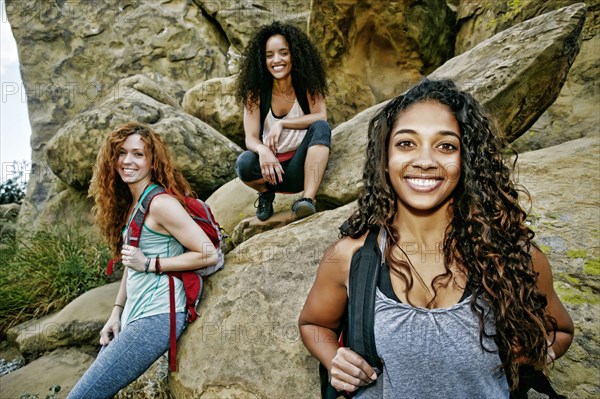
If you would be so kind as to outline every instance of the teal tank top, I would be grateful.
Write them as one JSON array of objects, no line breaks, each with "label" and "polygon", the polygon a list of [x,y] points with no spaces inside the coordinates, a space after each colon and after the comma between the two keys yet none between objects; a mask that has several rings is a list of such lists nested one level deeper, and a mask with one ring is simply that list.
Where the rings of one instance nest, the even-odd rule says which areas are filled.
[{"label": "teal tank top", "polygon": [[[121,318],[121,323],[123,328],[133,321],[141,318],[170,312],[169,285],[169,279],[166,274],[160,275],[152,273],[137,272],[129,268],[126,284],[127,300]],[[173,257],[184,253],[184,247],[172,236],[159,233],[150,229],[144,224],[140,238],[140,248],[147,257],[155,258],[159,255],[163,258]],[[186,311],[185,302],[185,294],[181,280],[174,278],[176,312],[182,312]],[[153,189],[152,185],[147,190]]]}]

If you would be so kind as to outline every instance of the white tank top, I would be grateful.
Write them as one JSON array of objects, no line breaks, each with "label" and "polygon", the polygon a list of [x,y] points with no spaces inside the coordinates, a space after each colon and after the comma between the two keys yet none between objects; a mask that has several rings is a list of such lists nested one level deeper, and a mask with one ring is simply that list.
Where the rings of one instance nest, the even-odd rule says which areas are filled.
[{"label": "white tank top", "polygon": [[[284,128],[280,135],[277,147],[277,156],[287,153],[292,153],[297,149],[307,133],[307,129],[288,129]],[[305,115],[297,99],[296,99],[289,113],[281,118],[274,117],[271,107],[264,121],[263,136],[263,143],[266,144],[268,134],[272,127],[277,121],[297,118]],[[287,159],[292,158],[288,154]]]}]

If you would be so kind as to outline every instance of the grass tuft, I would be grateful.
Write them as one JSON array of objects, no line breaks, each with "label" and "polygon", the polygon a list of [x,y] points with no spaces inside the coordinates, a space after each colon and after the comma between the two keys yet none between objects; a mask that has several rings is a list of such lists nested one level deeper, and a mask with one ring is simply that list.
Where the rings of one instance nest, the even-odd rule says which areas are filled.
[{"label": "grass tuft", "polygon": [[29,319],[40,317],[62,308],[78,296],[91,289],[105,284],[108,280],[105,271],[105,266],[110,257],[108,248],[85,234],[77,224],[63,223],[35,233],[29,237],[17,239],[8,236],[0,237],[0,339],[5,339],[7,329]]}]

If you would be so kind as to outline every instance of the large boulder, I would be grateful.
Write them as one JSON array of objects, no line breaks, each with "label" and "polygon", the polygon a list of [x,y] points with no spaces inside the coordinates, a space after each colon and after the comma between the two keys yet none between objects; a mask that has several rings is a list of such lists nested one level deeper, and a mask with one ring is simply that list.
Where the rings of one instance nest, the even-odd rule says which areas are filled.
[{"label": "large boulder", "polygon": [[334,125],[341,123],[359,111],[397,95],[399,89],[417,81],[423,76],[428,74],[452,56],[454,37],[455,14],[444,1],[428,0],[417,2],[405,0],[392,2],[378,1],[366,1],[326,0],[313,3],[309,23],[309,30],[311,37],[321,52],[326,65],[331,86],[330,95],[327,101],[330,120]]},{"label": "large boulder", "polygon": [[555,289],[568,310],[575,324],[575,338],[566,356],[558,360],[556,366],[551,372],[551,377],[557,391],[571,398],[591,399],[599,396],[598,380],[600,365],[597,360],[600,356],[600,331],[598,327],[598,320],[600,281],[600,249],[598,242],[600,198],[597,194],[600,190],[600,173],[598,167],[600,160],[600,143],[597,136],[563,143],[559,145],[521,154],[518,158],[517,171],[518,181],[530,192],[531,202],[522,199],[526,210],[531,205],[528,222],[536,234],[535,240],[547,255],[553,270]]},{"label": "large boulder", "polygon": [[[567,79],[557,99],[526,133],[512,143],[517,151],[522,152],[552,146],[566,141],[596,133],[596,127],[600,122],[600,93],[596,88],[595,80],[600,73],[600,59],[597,55],[600,44],[600,38],[597,34],[600,29],[600,3],[596,1],[587,2],[588,13],[582,34],[581,51],[569,71]],[[457,7],[457,18],[459,25],[456,42],[456,54],[461,53],[499,32],[522,21],[555,9],[576,3],[579,0],[553,0],[545,1],[527,0],[516,2],[475,2],[468,0],[459,0]]]},{"label": "large boulder", "polygon": [[305,31],[311,4],[310,0],[257,1],[249,0],[224,1],[204,0],[194,0],[202,9],[204,13],[215,19],[219,23],[232,46],[239,52],[243,52],[255,32],[260,26],[270,23],[275,20],[293,24]]},{"label": "large boulder", "polygon": [[223,78],[215,78],[201,83],[188,90],[183,99],[182,106],[185,112],[194,116],[211,126],[235,143],[241,147],[245,147],[245,136],[243,126],[243,109],[241,104],[236,97],[236,83],[237,75]]},{"label": "large boulder", "polygon": [[498,33],[524,21],[557,9],[581,2],[577,0],[551,0],[539,1],[535,0],[507,1],[488,1],[480,2],[469,0],[457,0],[455,8],[458,28],[456,36],[455,54],[460,54],[472,48],[479,43]]},{"label": "large boulder", "polygon": [[200,317],[188,327],[178,344],[178,372],[171,374],[170,385],[172,394],[177,398],[279,398],[283,397],[312,398],[318,396],[318,380],[317,365],[303,346],[298,334],[297,318],[313,280],[316,268],[325,249],[337,239],[337,227],[351,214],[353,204],[335,210],[320,213],[312,217],[254,237],[243,243],[226,256],[226,268],[208,280]]},{"label": "large boulder", "polygon": [[110,315],[119,287],[120,282],[115,282],[86,292],[57,313],[38,319],[31,320],[9,329],[7,335],[9,341],[16,343],[21,353],[28,358],[34,358],[42,353],[62,347],[86,345],[94,346],[98,345],[99,333]]},{"label": "large boulder", "polygon": [[[94,356],[75,348],[63,348],[53,351],[48,355],[35,360],[24,367],[0,377],[0,394],[1,398],[60,397],[65,397],[94,360]],[[61,386],[57,396],[50,396],[51,388],[57,385]],[[31,396],[22,396],[27,394]]]},{"label": "large boulder", "polygon": [[47,160],[54,174],[71,187],[80,190],[86,190],[90,180],[97,153],[109,132],[119,125],[133,120],[148,124],[158,133],[162,135],[177,165],[198,195],[206,197],[217,188],[235,176],[234,165],[241,149],[205,123],[183,112],[171,98],[152,81],[140,75],[121,80],[115,91],[120,95],[110,96],[93,108],[80,114],[66,124],[47,144]]},{"label": "large boulder", "polygon": [[[579,37],[585,18],[585,5],[578,4],[534,18],[500,33],[462,54],[450,60],[431,74],[430,78],[449,78],[458,82],[462,88],[475,96],[491,113],[497,120],[500,128],[512,139],[525,132],[555,99],[579,50]],[[318,200],[334,206],[355,200],[362,189],[362,170],[365,163],[368,121],[386,103],[382,103],[361,112],[357,116],[334,129],[331,159],[318,195]]]},{"label": "large boulder", "polygon": [[597,79],[600,74],[600,58],[598,54],[600,47],[600,3],[595,10],[589,10],[582,36],[581,50],[569,72],[567,79],[557,99],[535,123],[531,128],[513,143],[516,150],[520,152],[547,147],[581,137],[597,137],[600,123],[600,91],[598,87]]},{"label": "large boulder", "polygon": [[[256,223],[260,222],[255,217],[256,209],[254,205],[257,199],[257,191],[246,186],[238,177],[222,186],[211,195],[207,200],[216,219],[229,235],[233,237],[234,231],[240,222],[249,218],[254,218]],[[296,199],[300,198],[300,194],[287,194],[277,193],[273,205],[275,214],[285,213],[290,210],[293,203]],[[271,219],[264,223],[260,223],[261,226],[260,231],[268,230],[274,226],[268,223]],[[248,237],[255,234],[244,233],[244,237]],[[277,226],[282,225],[282,223],[278,223]],[[234,241],[240,242],[244,239]],[[285,216],[284,219],[289,220]]]}]

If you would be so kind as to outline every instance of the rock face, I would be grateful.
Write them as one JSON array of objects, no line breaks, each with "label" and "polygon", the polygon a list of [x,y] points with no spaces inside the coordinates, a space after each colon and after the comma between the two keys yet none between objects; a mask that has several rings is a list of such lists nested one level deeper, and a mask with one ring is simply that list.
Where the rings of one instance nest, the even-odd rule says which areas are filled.
[{"label": "rock face", "polygon": [[[588,15],[583,29],[581,50],[569,72],[567,79],[557,99],[529,130],[512,144],[520,152],[543,148],[588,135],[593,132],[600,122],[600,93],[595,87],[595,81],[600,72],[600,60],[597,56],[600,46],[598,34],[600,30],[600,1],[587,1]],[[457,8],[457,18],[459,25],[456,41],[456,53],[461,53],[497,33],[515,24],[543,13],[576,3],[578,0],[553,0],[541,2],[530,0],[514,2],[489,1],[485,2],[459,1]]]},{"label": "rock face", "polygon": [[600,268],[599,219],[600,199],[597,194],[600,190],[600,175],[597,168],[600,158],[600,143],[597,132],[595,137],[574,140],[560,145],[522,154],[518,158],[518,181],[528,189],[532,198],[532,208],[528,218],[536,236],[536,241],[547,255],[553,270],[555,289],[568,310],[575,324],[575,339],[565,357],[559,359],[551,377],[557,391],[571,398],[594,398],[600,395],[598,381],[600,366],[597,361],[600,356],[600,332],[598,328],[598,318],[600,282]]},{"label": "rock face", "polygon": [[[429,78],[450,78],[460,83],[462,88],[475,96],[496,118],[501,129],[513,139],[527,130],[539,115],[552,103],[565,79],[568,70],[579,50],[578,40],[585,18],[585,6],[580,4],[546,14],[513,27],[481,43],[467,52],[450,60],[431,74]],[[368,121],[383,104],[379,104],[364,111],[351,120],[334,129],[331,159],[318,195],[319,200],[332,205],[344,204],[356,199],[361,189],[362,169],[364,165]]]},{"label": "rock face", "polygon": [[89,291],[79,297],[57,313],[38,320],[32,320],[14,327],[8,331],[8,339],[18,345],[20,352],[27,357],[34,358],[42,353],[63,347],[82,345],[89,345],[94,346],[98,345],[99,333],[109,316],[121,282],[116,282]]},{"label": "rock face", "polygon": [[18,217],[21,206],[15,203],[9,204],[0,204],[0,237],[7,236],[15,236],[15,223]]},{"label": "rock face", "polygon": [[293,24],[306,31],[306,23],[308,18],[311,1],[307,0],[258,1],[246,0],[227,1],[195,0],[194,2],[202,8],[203,12],[215,19],[224,31],[230,43],[238,52],[242,52],[246,47],[252,35],[258,27],[276,20]]},{"label": "rock face", "polygon": [[338,237],[336,228],[351,214],[353,204],[331,211],[323,212],[309,218],[249,239],[227,255],[225,269],[209,279],[199,319],[189,325],[179,342],[178,351],[179,372],[171,374],[170,387],[176,398],[280,398],[284,397],[313,398],[318,396],[318,378],[317,365],[304,348],[299,338],[296,320],[314,278],[315,270],[324,251]]},{"label": "rock face", "polygon": [[[456,37],[455,53],[460,54],[468,50],[484,40],[514,25],[548,12],[581,2],[576,0],[547,0],[542,2],[533,0],[525,0],[517,2],[495,1],[478,2],[467,0],[458,0],[456,8],[456,17],[459,25]],[[592,2],[588,2],[589,7]]]},{"label": "rock face", "polygon": [[385,2],[326,0],[313,3],[308,31],[320,50],[326,64],[331,85],[330,96],[327,101],[330,120],[334,125],[346,120],[357,112],[396,95],[432,71],[453,55],[454,29],[455,15],[445,2],[430,0],[418,2],[405,1]]},{"label": "rock face", "polygon": [[[589,137],[519,156],[519,180],[531,192],[533,203],[528,220],[553,267],[556,289],[575,321],[576,337],[571,349],[550,373],[558,391],[571,397],[589,399],[599,397],[600,337],[597,326],[600,256],[597,193],[600,189],[598,128],[598,26],[600,7],[597,0],[588,3],[588,18],[584,26],[584,6],[575,6],[525,21],[531,17],[575,2],[569,0],[492,2],[460,0],[408,2],[286,0],[281,2],[180,0],[126,4],[122,2],[7,2],[7,12],[18,42],[33,131],[33,171],[20,219],[27,219],[27,226],[82,214],[82,223],[90,225],[90,203],[84,193],[99,143],[111,128],[135,118],[151,125],[165,137],[181,167],[201,195],[216,191],[207,199],[220,223],[243,242],[226,256],[226,268],[209,279],[199,319],[189,326],[178,344],[179,371],[168,376],[174,398],[310,398],[319,397],[317,363],[301,344],[295,323],[325,249],[337,239],[337,227],[352,213],[362,182],[368,121],[386,99],[406,90],[424,76],[453,78],[491,109],[502,127],[514,138],[532,129],[516,141],[517,148],[524,149],[583,136]],[[332,93],[327,99],[331,122],[336,125],[329,167],[319,194],[319,209],[339,207],[264,233],[264,226],[239,221],[254,215],[255,192],[233,177],[232,163],[241,150],[203,122],[207,123],[235,141],[241,140],[241,111],[232,99],[235,60],[257,26],[275,19],[289,21],[305,30],[310,8],[310,32],[328,65]],[[118,283],[85,294],[56,314],[18,326],[10,332],[10,338],[28,358],[42,357],[0,379],[0,397],[18,397],[25,392],[44,394],[56,382],[67,393],[94,358],[89,354],[67,347],[94,344],[115,298]],[[116,397],[149,397],[165,385],[165,361],[161,358],[150,371]],[[296,195],[281,195],[275,200],[275,211],[285,215]],[[556,96],[572,63],[568,78],[557,101],[535,125],[530,126]],[[186,92],[183,110],[177,105]],[[577,56],[581,37],[583,51]]]},{"label": "rock face", "polygon": [[[242,183],[240,179],[236,178],[222,186],[207,199],[207,203],[210,205],[216,219],[232,238],[236,227],[242,220],[255,217],[256,209],[253,205],[257,199],[257,192]],[[291,210],[291,206],[295,200],[302,196],[299,194],[285,194],[277,193],[273,205],[275,214],[277,214]],[[259,230],[264,231],[276,226],[269,224],[270,219],[265,223],[260,224],[266,228]],[[245,239],[237,241],[234,238],[234,242],[239,243]],[[248,238],[248,233],[241,233]],[[259,219],[254,218],[257,223]]]},{"label": "rock face", "polygon": [[44,152],[46,144],[64,124],[80,112],[92,107],[100,99],[108,95],[119,79],[138,73],[149,73],[163,83],[173,97],[181,99],[186,89],[204,80],[227,74],[226,58],[229,42],[222,29],[196,5],[184,0],[153,2],[137,2],[133,4],[112,0],[103,2],[62,2],[51,3],[41,0],[27,2],[7,0],[6,9],[18,46],[24,89],[27,95],[32,134],[32,158],[34,179],[29,179],[26,206],[42,211],[46,201],[54,195],[54,176],[44,176],[47,166]]},{"label": "rock face", "polygon": [[[47,158],[53,173],[70,186],[82,191],[86,190],[92,175],[92,170],[97,154],[107,135],[113,128],[132,120],[148,124],[158,133],[162,135],[177,165],[199,196],[205,197],[217,188],[235,176],[234,165],[241,149],[209,126],[197,119],[181,111],[176,104],[151,80],[138,75],[120,81],[118,87],[119,97],[109,97],[97,106],[80,114],[65,125],[47,145]],[[70,149],[66,154],[64,148]]]},{"label": "rock face", "polygon": [[589,10],[582,36],[581,50],[569,72],[567,79],[557,99],[527,132],[514,142],[515,148],[519,151],[533,150],[547,147],[582,137],[594,137],[600,124],[600,92],[597,88],[597,78],[600,74],[600,59],[597,55],[600,50],[600,3],[596,3],[596,9]]},{"label": "rock face", "polygon": [[243,108],[235,96],[237,75],[228,77],[212,79],[201,83],[190,89],[185,95],[183,99],[182,106],[185,112],[198,118],[211,126],[228,138],[241,147],[245,147],[245,136],[243,126]]},{"label": "rock face", "polygon": [[[80,377],[94,360],[94,356],[87,353],[82,352],[75,348],[63,348],[54,351],[48,355],[35,360],[24,367],[1,377],[0,376],[1,398],[20,398],[27,393],[32,395],[28,397],[47,397],[50,388],[56,384],[60,385],[61,389],[57,397],[65,397],[67,392],[68,394]],[[36,394],[40,396],[32,396]]]}]

